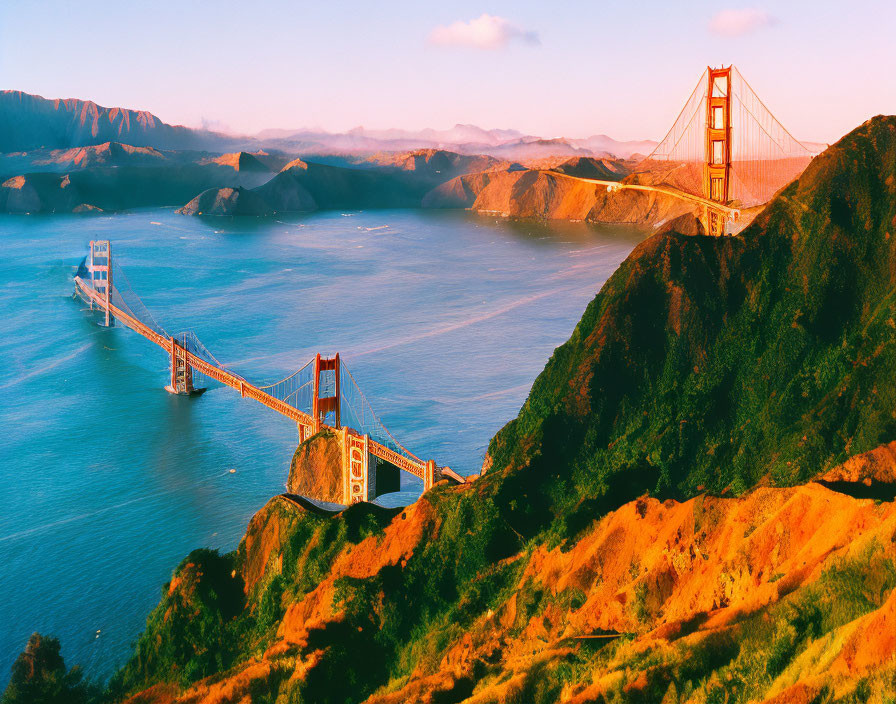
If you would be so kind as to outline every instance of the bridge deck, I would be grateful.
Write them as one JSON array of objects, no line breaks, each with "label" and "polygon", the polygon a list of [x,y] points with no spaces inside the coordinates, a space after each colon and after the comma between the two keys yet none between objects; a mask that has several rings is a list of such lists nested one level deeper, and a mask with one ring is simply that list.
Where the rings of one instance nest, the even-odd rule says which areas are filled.
[{"label": "bridge deck", "polygon": [[[199,372],[239,392],[241,396],[251,398],[298,423],[314,426],[314,419],[309,415],[272,396],[239,376],[211,364],[187,350],[183,350],[186,362]],[[426,464],[416,459],[411,459],[372,439],[368,439],[368,452],[425,481]],[[171,349],[171,340],[159,334],[140,321],[109,302],[108,309],[113,316],[128,327],[170,353]],[[104,298],[80,278],[76,276],[75,283],[79,291],[104,312],[107,306]]]},{"label": "bridge deck", "polygon": [[700,196],[695,195],[670,187],[623,183],[618,181],[601,180],[575,176],[558,172],[548,171],[552,175],[583,182],[591,183],[609,188],[617,188],[623,190],[632,190],[661,193],[702,206],[709,208],[729,217],[737,217],[739,210]]}]

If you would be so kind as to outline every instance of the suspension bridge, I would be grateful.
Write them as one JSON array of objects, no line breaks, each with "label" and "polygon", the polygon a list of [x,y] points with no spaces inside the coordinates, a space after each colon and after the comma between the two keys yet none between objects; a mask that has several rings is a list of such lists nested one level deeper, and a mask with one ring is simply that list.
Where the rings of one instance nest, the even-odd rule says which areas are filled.
[{"label": "suspension bridge", "polygon": [[[376,495],[376,464],[385,463],[422,479],[425,492],[443,477],[462,483],[464,478],[430,460],[424,461],[400,444],[379,420],[339,355],[324,357],[319,354],[286,378],[269,385],[254,384],[219,362],[192,331],[170,335],[158,323],[130,287],[123,271],[113,260],[109,241],[93,241],[75,280],[77,295],[104,315],[106,326],[117,320],[165,350],[170,358],[170,381],[166,390],[176,394],[201,393],[207,380],[219,382],[295,421],[301,443],[325,429],[337,432],[343,451],[343,504],[373,499]],[[792,136],[768,110],[735,67],[706,68],[665,138],[622,182],[582,179],[612,191],[631,190],[661,193],[690,202],[699,213],[709,235],[728,235],[728,223],[738,219],[741,209],[758,207],[801,173],[815,154]]]},{"label": "suspension bridge", "polygon": [[799,175],[816,154],[792,136],[766,107],[735,66],[718,68],[707,67],[669,131],[653,152],[638,164],[633,173],[621,182],[578,178],[607,188],[609,192],[628,190],[662,193],[690,202],[699,213],[707,233],[716,236],[728,234],[728,223],[740,219],[741,211],[767,203],[775,193]]},{"label": "suspension bridge", "polygon": [[124,271],[113,258],[110,241],[92,241],[75,278],[75,294],[103,316],[106,327],[119,322],[162,348],[170,357],[170,380],[165,389],[173,394],[186,395],[202,393],[210,381],[218,382],[274,410],[297,424],[300,444],[325,429],[335,432],[342,447],[343,505],[376,498],[377,465],[384,463],[422,479],[424,493],[442,478],[463,484],[465,479],[447,467],[438,466],[433,460],[422,460],[402,445],[382,423],[338,354],[328,358],[318,354],[298,370],[278,381],[267,385],[254,384],[221,363],[191,331],[171,335],[164,330],[130,286]]}]

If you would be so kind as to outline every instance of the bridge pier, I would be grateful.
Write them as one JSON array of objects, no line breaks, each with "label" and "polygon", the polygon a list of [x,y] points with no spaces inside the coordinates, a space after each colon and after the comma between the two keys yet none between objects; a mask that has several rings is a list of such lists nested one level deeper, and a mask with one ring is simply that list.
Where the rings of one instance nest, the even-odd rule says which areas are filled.
[{"label": "bridge pier", "polygon": [[369,435],[360,435],[347,428],[342,428],[338,431],[343,450],[343,504],[350,505],[364,501],[371,501],[380,495],[400,491],[400,478],[398,468],[382,461],[369,451]]},{"label": "bridge pier", "polygon": [[180,395],[188,395],[196,393],[201,390],[195,389],[193,385],[192,368],[187,361],[185,348],[178,344],[173,336],[170,340],[170,383],[164,388],[170,393]]},{"label": "bridge pier", "polygon": [[373,483],[373,492],[369,491],[372,484],[369,480],[370,458],[368,450],[369,437],[367,435],[359,436],[349,432],[347,428],[340,428],[339,433],[343,449],[343,504],[349,505],[363,501],[368,501],[375,497],[375,483]]},{"label": "bridge pier", "polygon": [[437,470],[435,462],[432,459],[426,462],[423,479],[424,488],[423,489],[424,493],[433,487],[436,481],[438,481],[437,476]]}]

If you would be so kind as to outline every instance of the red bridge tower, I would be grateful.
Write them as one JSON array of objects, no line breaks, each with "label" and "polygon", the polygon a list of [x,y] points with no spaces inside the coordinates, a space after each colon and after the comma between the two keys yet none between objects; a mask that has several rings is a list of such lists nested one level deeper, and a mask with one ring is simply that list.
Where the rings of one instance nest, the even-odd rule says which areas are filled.
[{"label": "red bridge tower", "polygon": [[[731,160],[731,114],[730,107],[731,85],[731,67],[716,69],[708,67],[708,88],[706,104],[706,135],[703,189],[705,198],[725,205],[729,199],[729,187]],[[708,234],[717,236],[725,234],[726,219],[722,212],[708,208]]]}]

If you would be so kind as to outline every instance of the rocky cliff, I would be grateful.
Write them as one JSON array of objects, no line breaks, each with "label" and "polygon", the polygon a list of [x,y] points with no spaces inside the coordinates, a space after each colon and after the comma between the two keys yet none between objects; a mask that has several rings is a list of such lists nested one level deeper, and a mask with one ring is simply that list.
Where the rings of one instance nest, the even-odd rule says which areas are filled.
[{"label": "rocky cliff", "polygon": [[[458,177],[434,189],[423,199],[423,206],[431,208],[467,208],[484,214],[498,214],[504,217],[581,220],[610,223],[649,224],[659,225],[683,214],[695,212],[695,208],[686,201],[658,192],[624,190],[610,194],[606,187],[567,174],[557,170],[516,170],[478,173]],[[619,180],[619,175],[607,173],[600,180]],[[568,170],[575,172],[579,169],[571,165]]]},{"label": "rocky cliff", "polygon": [[343,466],[342,447],[335,432],[325,431],[313,436],[299,445],[293,457],[287,481],[287,491],[293,494],[311,497],[318,500],[338,504],[343,502],[344,495],[342,470]]},{"label": "rocky cliff", "polygon": [[[814,483],[792,488],[761,487],[739,498],[702,495],[680,502],[643,496],[593,520],[577,539],[559,546],[539,541],[524,547],[496,519],[475,487],[439,487],[397,515],[363,504],[334,517],[321,516],[288,497],[275,498],[253,518],[239,551],[218,568],[202,565],[194,554],[176,573],[138,646],[138,654],[116,682],[121,691],[146,688],[130,702],[213,702],[274,701],[277,696],[319,702],[573,702],[742,701],[853,701],[853,696],[883,696],[893,683],[896,644],[891,627],[896,614],[896,503],[855,498]],[[180,654],[157,659],[158,645],[179,642],[187,613],[213,626],[213,638],[201,638]],[[241,584],[245,600],[237,616],[209,596],[226,590]]]}]

